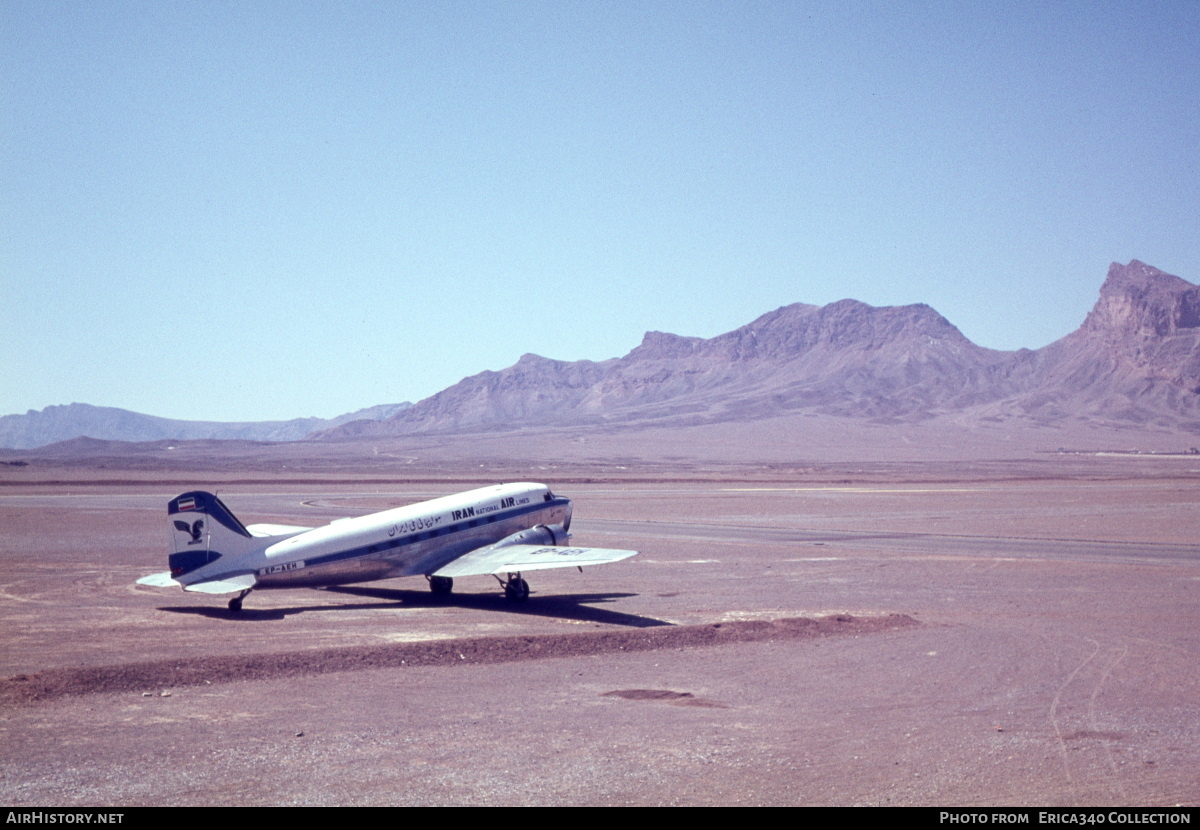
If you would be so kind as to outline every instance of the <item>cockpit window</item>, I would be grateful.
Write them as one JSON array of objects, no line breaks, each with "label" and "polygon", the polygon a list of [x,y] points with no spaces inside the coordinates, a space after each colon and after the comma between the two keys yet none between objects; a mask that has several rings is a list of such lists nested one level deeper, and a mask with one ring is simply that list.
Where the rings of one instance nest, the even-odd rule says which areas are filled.
[{"label": "cockpit window", "polygon": [[552,491],[548,490],[547,491],[544,497],[544,501],[548,502],[554,499],[554,495],[553,495]]}]

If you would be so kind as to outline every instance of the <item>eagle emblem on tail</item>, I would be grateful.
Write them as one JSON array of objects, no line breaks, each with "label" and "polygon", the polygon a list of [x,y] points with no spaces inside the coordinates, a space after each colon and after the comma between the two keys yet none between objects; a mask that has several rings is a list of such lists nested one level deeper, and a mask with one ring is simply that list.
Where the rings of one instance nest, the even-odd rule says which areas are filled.
[{"label": "eagle emblem on tail", "polygon": [[188,545],[197,544],[201,542],[200,534],[204,523],[202,519],[198,519],[189,526],[187,522],[180,520],[174,520],[174,527],[181,532],[189,533],[192,538]]}]

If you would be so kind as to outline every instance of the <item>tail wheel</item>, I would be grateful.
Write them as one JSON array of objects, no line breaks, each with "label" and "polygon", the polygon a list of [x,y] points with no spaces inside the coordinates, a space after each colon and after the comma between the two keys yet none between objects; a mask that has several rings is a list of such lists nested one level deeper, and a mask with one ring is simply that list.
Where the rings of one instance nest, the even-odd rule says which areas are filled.
[{"label": "tail wheel", "polygon": [[525,601],[529,598],[530,591],[528,583],[518,575],[512,575],[505,584],[504,588],[506,597],[511,601],[520,603]]},{"label": "tail wheel", "polygon": [[241,612],[243,600],[251,591],[247,589],[229,601],[228,606],[229,610],[234,613]]}]

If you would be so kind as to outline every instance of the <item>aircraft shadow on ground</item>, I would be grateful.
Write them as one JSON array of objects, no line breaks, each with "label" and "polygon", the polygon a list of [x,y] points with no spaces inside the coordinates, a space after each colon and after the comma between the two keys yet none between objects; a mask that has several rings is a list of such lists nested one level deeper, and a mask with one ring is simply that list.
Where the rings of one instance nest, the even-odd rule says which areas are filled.
[{"label": "aircraft shadow on ground", "polygon": [[222,606],[202,607],[188,606],[159,607],[161,611],[237,621],[254,622],[284,619],[295,614],[328,611],[395,609],[398,605],[407,608],[427,608],[454,607],[533,616],[550,617],[628,627],[643,628],[673,625],[662,620],[593,607],[591,603],[609,603],[635,595],[626,593],[599,593],[534,596],[524,603],[514,603],[498,593],[455,593],[448,596],[436,596],[427,591],[348,586],[338,586],[322,589],[327,592],[384,600],[376,603],[348,604],[329,604],[283,608],[254,608],[248,604],[253,601],[253,593],[241,611],[235,613]]}]

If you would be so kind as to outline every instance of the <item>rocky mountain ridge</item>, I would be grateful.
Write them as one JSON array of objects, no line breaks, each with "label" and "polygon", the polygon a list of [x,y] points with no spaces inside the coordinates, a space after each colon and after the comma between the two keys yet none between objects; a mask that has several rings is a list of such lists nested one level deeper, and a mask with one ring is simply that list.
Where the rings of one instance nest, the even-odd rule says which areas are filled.
[{"label": "rocky mountain ridge", "polygon": [[953,422],[958,427],[1011,425],[1034,429],[1070,425],[1156,428],[1200,434],[1200,287],[1137,261],[1111,265],[1095,306],[1077,330],[1039,350],[998,351],[977,346],[927,304],[877,308],[849,299],[821,307],[799,303],[778,308],[735,330],[708,339],[651,331],[625,356],[602,361],[559,361],[528,353],[506,369],[471,376],[418,403],[376,407],[325,421],[310,419],[254,424],[218,424],[161,419],[121,410],[77,404],[0,418],[0,446],[25,449],[79,436],[124,441],[219,439],[328,442],[369,438],[571,428],[683,427],[727,423],[753,424],[784,416],[818,416],[875,425]]},{"label": "rocky mountain ridge", "polygon": [[652,331],[626,356],[601,362],[562,362],[527,354],[506,370],[475,374],[383,421],[347,424],[312,436],[321,440],[424,433],[441,434],[552,426],[686,424],[753,420],[788,414],[830,415],[884,423],[911,422],[947,417],[1048,425],[1066,420],[1160,425],[1200,432],[1200,288],[1136,260],[1111,266],[1095,307],[1078,330],[1039,350],[998,351],[979,347],[927,304],[876,308],[851,299],[820,307],[800,303],[779,308],[733,331],[708,339]]}]

